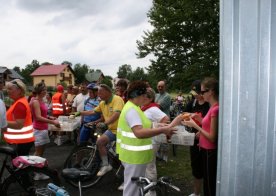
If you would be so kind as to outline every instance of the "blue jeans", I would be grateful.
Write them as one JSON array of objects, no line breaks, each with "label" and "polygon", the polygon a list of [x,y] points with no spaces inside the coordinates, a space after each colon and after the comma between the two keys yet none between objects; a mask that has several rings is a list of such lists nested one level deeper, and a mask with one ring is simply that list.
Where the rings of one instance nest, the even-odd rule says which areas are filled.
[{"label": "blue jeans", "polygon": [[[91,129],[92,128],[89,128],[85,126],[84,127],[84,123],[81,127],[80,132],[80,143],[86,142],[90,139]],[[94,142],[96,141],[91,141]]]}]

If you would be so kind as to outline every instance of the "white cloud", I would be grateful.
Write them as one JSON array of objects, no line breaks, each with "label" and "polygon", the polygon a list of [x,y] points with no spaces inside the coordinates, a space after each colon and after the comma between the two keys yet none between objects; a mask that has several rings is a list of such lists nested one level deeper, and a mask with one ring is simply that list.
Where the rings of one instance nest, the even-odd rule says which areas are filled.
[{"label": "white cloud", "polygon": [[42,63],[46,61],[58,64],[65,60],[72,62],[74,64],[78,63],[90,65],[94,69],[101,69],[105,75],[115,76],[119,66],[125,64],[130,64],[134,70],[137,66],[144,67],[149,64],[148,59],[137,59],[135,55],[137,51],[136,40],[140,40],[144,30],[151,29],[146,14],[152,5],[152,1],[148,0],[103,0],[99,1],[93,0],[84,0],[80,1],[72,0],[16,0],[6,1],[0,0],[0,14],[1,35],[0,39],[1,47],[1,51],[0,66],[7,66],[10,68],[17,66],[23,68],[34,59]]}]

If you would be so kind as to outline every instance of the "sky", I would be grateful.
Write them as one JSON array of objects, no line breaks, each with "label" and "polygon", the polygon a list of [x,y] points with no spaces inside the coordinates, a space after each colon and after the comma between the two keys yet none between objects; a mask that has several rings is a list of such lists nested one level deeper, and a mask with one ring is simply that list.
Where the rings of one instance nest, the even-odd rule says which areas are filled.
[{"label": "sky", "polygon": [[138,51],[136,41],[142,39],[144,31],[153,29],[148,22],[147,13],[152,5],[152,0],[7,0],[0,0],[0,42],[1,46],[0,51],[0,66],[5,66],[12,69],[16,66],[23,68],[35,59],[39,61],[39,63],[48,62],[55,64],[60,64],[65,60],[70,62],[74,65],[77,63],[89,65],[92,70],[100,69],[106,75],[116,77],[119,66],[126,64],[130,64],[133,70],[138,67],[145,67],[149,65],[149,58],[139,59],[135,55]]}]

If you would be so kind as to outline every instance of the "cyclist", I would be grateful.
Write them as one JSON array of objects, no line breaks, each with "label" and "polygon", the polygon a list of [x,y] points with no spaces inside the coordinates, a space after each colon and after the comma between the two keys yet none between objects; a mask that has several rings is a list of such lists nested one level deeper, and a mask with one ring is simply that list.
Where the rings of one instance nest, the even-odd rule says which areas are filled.
[{"label": "cyclist", "polygon": [[[98,88],[95,83],[91,83],[87,86],[89,97],[85,100],[84,105],[84,111],[93,111],[99,104],[100,100],[98,96]],[[83,116],[82,121],[82,125],[80,131],[80,143],[83,143],[88,141],[90,137],[90,133],[91,129],[83,125],[90,122],[92,122],[97,123],[101,121],[101,117],[100,113],[97,113],[94,115]],[[91,142],[95,142],[97,141],[93,141]]]},{"label": "cyclist", "polygon": [[107,129],[102,135],[98,138],[96,143],[97,145],[102,162],[102,166],[98,173],[97,172],[97,176],[102,176],[106,174],[108,172],[112,170],[112,166],[110,165],[108,161],[106,145],[111,142],[116,141],[116,136],[118,121],[119,117],[124,105],[124,102],[122,98],[112,93],[112,89],[108,86],[104,84],[101,84],[98,89],[98,96],[100,97],[101,101],[97,107],[92,111],[82,111],[78,113],[83,116],[90,115],[96,115],[99,113],[101,113],[103,117],[104,121],[103,123],[98,123],[97,126],[101,126],[105,125]]}]

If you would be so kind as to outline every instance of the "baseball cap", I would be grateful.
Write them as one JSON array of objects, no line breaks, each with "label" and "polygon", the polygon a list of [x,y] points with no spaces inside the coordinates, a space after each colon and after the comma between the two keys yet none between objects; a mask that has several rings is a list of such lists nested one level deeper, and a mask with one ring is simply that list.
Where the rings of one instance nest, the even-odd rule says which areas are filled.
[{"label": "baseball cap", "polygon": [[190,94],[192,94],[194,96],[198,95],[199,93],[200,95],[201,89],[201,80],[195,80],[194,82],[193,80],[192,87],[192,91],[191,89]]},{"label": "baseball cap", "polygon": [[98,90],[98,86],[94,83],[90,83],[89,85],[88,83],[87,89],[94,90]]},{"label": "baseball cap", "polygon": [[59,92],[63,92],[64,88],[62,85],[58,85],[57,88],[58,93]]}]

